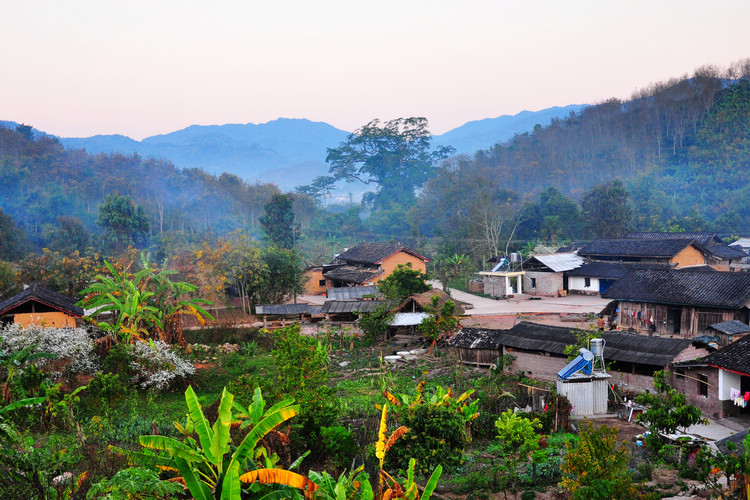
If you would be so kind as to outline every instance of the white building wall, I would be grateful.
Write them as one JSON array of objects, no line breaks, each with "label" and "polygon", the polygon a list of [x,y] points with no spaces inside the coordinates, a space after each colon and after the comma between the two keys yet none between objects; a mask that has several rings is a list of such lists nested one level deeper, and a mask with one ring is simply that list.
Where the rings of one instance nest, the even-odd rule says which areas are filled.
[{"label": "white building wall", "polygon": [[577,276],[569,276],[568,287],[569,291],[578,293],[589,294],[599,294],[599,278],[590,278],[590,286],[588,287],[585,286],[585,278]]},{"label": "white building wall", "polygon": [[741,388],[741,376],[738,374],[724,370],[718,370],[718,400],[729,400],[731,387],[740,390]]}]

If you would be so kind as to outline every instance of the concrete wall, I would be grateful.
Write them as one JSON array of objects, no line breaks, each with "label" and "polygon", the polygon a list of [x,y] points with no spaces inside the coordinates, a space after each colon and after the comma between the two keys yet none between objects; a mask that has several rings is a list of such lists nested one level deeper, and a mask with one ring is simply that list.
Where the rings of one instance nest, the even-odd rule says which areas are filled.
[{"label": "concrete wall", "polygon": [[503,297],[509,294],[508,293],[505,288],[506,278],[503,276],[483,276],[484,289],[484,293],[489,295],[493,297]]},{"label": "concrete wall", "polygon": [[590,278],[590,286],[588,287],[585,286],[585,278],[583,277],[573,276],[569,278],[568,288],[571,293],[576,293],[586,295],[599,295],[599,278]]},{"label": "concrete wall", "polygon": [[[558,290],[563,289],[563,277],[562,273],[556,273],[533,271],[527,271],[523,277],[523,291],[525,294],[542,296],[558,296]],[[536,287],[531,286],[532,278],[536,280]]]}]

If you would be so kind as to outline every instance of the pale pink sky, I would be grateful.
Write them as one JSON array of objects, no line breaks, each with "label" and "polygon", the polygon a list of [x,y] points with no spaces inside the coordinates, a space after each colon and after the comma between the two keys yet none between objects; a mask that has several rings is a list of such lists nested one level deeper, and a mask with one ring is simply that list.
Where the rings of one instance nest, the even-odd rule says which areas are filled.
[{"label": "pale pink sky", "polygon": [[350,131],[375,118],[426,116],[434,133],[443,133],[468,121],[569,104],[594,103],[612,97],[624,99],[648,84],[693,72],[698,67],[709,63],[723,68],[750,55],[750,0],[629,0],[621,3],[598,0],[539,1],[345,0],[202,0],[129,0],[0,0],[0,119],[22,122],[63,137],[118,133],[138,139],[196,124],[261,123],[280,117],[307,118]]}]

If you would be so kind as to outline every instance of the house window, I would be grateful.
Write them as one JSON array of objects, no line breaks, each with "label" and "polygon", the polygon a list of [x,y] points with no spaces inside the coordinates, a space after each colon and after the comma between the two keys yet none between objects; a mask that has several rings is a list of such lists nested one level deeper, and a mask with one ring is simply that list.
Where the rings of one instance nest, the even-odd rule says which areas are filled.
[{"label": "house window", "polygon": [[319,286],[321,287],[325,287],[326,283],[326,280],[324,279],[320,280],[319,281]]},{"label": "house window", "polygon": [[684,380],[685,378],[685,374],[684,370],[678,369],[675,373],[676,379],[680,380]]},{"label": "house window", "polygon": [[530,278],[531,286],[531,288],[536,288],[536,278]]},{"label": "house window", "polygon": [[584,280],[584,287],[588,288],[589,287],[591,286],[591,278],[587,277],[585,277]]},{"label": "house window", "polygon": [[708,397],[708,376],[706,375],[699,374],[697,378],[698,378],[698,394],[703,397]]}]

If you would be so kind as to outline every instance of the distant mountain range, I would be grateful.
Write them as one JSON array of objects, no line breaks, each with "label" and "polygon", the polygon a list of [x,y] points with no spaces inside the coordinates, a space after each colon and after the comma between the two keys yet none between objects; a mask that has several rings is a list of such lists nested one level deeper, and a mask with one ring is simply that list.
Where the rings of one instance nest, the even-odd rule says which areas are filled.
[{"label": "distant mountain range", "polygon": [[[143,157],[166,159],[183,168],[200,168],[215,175],[224,172],[233,173],[249,181],[274,182],[284,191],[310,182],[317,176],[326,174],[329,168],[325,161],[327,149],[338,146],[350,134],[326,123],[300,119],[282,118],[261,124],[232,124],[203,126],[195,125],[171,133],[149,137],[139,141],[120,135],[100,135],[84,138],[58,138],[66,149],[85,149],[89,154],[107,153],[138,154]],[[547,126],[554,118],[563,118],[581,109],[586,105],[571,105],[564,107],[555,107],[535,112],[524,111],[514,116],[507,115],[467,123],[444,134],[433,136],[433,145],[451,145],[460,153],[471,155],[481,149],[488,149],[497,143],[506,141],[515,135],[531,131],[535,125]],[[0,121],[0,126],[15,127],[15,122]]]}]

